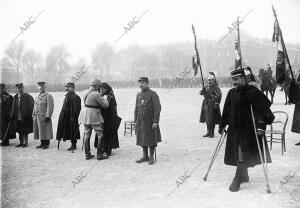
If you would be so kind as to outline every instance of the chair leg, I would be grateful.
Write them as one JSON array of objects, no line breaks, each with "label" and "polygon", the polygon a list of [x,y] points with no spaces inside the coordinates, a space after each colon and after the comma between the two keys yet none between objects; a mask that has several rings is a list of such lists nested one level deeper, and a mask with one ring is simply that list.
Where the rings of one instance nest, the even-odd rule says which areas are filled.
[{"label": "chair leg", "polygon": [[273,136],[274,135],[270,134],[270,150],[272,150],[272,148]]},{"label": "chair leg", "polygon": [[284,148],[284,152],[286,152],[286,148],[285,137],[285,133],[283,136]]},{"label": "chair leg", "polygon": [[283,135],[281,138],[281,145],[282,151],[282,155],[283,157],[284,149],[284,144]]},{"label": "chair leg", "polygon": [[124,122],[124,137],[126,134],[126,122]]}]

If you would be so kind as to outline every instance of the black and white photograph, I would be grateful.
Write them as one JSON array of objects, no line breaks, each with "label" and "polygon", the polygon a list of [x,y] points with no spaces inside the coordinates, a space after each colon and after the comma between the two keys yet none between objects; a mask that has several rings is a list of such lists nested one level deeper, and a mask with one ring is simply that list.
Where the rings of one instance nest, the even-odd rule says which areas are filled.
[{"label": "black and white photograph", "polygon": [[300,208],[300,1],[296,0],[129,0],[42,0],[0,0],[0,157],[1,207],[6,208],[221,208]]}]

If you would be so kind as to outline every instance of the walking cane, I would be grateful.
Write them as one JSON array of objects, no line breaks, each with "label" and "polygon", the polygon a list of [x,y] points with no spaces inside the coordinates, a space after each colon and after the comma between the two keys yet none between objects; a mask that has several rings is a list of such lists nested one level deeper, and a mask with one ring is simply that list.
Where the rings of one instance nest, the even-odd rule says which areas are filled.
[{"label": "walking cane", "polygon": [[[268,177],[266,169],[267,169],[267,164],[265,152],[264,152],[265,157],[265,161],[263,161],[262,153],[260,147],[257,133],[256,128],[254,115],[253,110],[252,104],[250,104],[251,113],[252,119],[255,135],[256,141],[258,146],[259,154],[262,165],[265,178],[266,182],[266,185],[267,193],[271,193],[271,190],[269,184]],[[262,141],[264,150],[265,151],[264,144],[264,140]]]},{"label": "walking cane", "polygon": [[207,179],[207,177],[212,166],[217,156],[218,152],[219,152],[222,145],[226,137],[227,133],[226,129],[224,129],[218,142],[215,150],[210,163],[206,174],[205,175],[203,179],[205,182]]}]

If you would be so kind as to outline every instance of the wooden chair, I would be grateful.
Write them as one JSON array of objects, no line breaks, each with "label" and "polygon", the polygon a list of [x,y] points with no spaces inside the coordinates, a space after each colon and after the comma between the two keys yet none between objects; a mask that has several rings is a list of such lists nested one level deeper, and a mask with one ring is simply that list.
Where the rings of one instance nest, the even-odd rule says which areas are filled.
[{"label": "wooden chair", "polygon": [[[270,144],[270,150],[272,150],[272,144],[275,143],[281,143],[282,153],[286,152],[285,137],[285,135],[286,131],[285,131],[288,120],[288,115],[286,112],[282,111],[274,111],[273,113],[275,117],[275,118],[274,122],[270,125],[270,130],[266,130],[266,134],[267,142],[271,143]],[[267,139],[270,138],[269,140]]]},{"label": "wooden chair", "polygon": [[[132,135],[133,130],[136,135],[135,129],[136,130],[135,126],[135,122],[132,120],[128,120],[124,122],[124,137],[126,134],[130,134],[132,137]],[[126,131],[128,130],[129,132]]]}]

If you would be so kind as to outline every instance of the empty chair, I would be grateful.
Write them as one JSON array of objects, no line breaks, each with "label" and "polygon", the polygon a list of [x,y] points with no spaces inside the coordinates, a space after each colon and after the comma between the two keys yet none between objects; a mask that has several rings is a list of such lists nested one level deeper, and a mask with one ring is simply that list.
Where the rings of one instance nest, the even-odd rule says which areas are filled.
[{"label": "empty chair", "polygon": [[285,138],[285,131],[288,119],[288,115],[286,112],[282,111],[274,111],[273,113],[275,117],[275,118],[274,122],[270,125],[270,129],[268,130],[266,130],[266,136],[267,140],[270,144],[270,150],[272,150],[272,144],[275,143],[281,143],[282,154],[282,156],[285,151],[286,153]]}]

